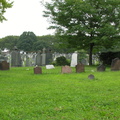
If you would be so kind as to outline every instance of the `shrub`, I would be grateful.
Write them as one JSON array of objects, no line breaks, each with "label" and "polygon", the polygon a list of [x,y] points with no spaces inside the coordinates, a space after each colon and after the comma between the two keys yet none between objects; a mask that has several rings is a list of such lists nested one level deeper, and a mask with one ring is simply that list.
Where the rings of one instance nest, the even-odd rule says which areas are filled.
[{"label": "shrub", "polygon": [[55,65],[58,66],[70,65],[70,61],[69,61],[63,56],[56,58],[55,64],[56,63]]}]

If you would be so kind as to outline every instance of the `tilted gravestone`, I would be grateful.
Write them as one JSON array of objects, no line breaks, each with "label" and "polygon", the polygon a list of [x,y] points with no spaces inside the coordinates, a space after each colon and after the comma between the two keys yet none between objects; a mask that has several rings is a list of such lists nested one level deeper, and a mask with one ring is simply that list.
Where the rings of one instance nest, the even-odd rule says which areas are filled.
[{"label": "tilted gravestone", "polygon": [[111,67],[111,71],[116,71],[120,70],[120,59],[118,58],[116,58],[112,60]]},{"label": "tilted gravestone", "polygon": [[39,51],[36,56],[35,61],[35,65],[40,66],[42,65],[41,52],[42,51]]},{"label": "tilted gravestone", "polygon": [[71,70],[70,66],[65,65],[67,66],[62,66],[61,71],[61,73],[72,73],[72,68]]},{"label": "tilted gravestone", "polygon": [[9,63],[6,62],[8,61],[3,61],[1,62],[0,63],[0,70],[9,70]]},{"label": "tilted gravestone", "polygon": [[14,49],[11,54],[11,66],[14,67],[18,67],[22,66],[22,61],[20,53],[16,47],[14,47]]},{"label": "tilted gravestone", "polygon": [[83,64],[82,63],[78,63],[75,68],[76,68],[76,73],[85,72],[85,69]]},{"label": "tilted gravestone", "polygon": [[34,74],[42,74],[42,68],[40,67],[35,67],[34,70]]},{"label": "tilted gravestone", "polygon": [[102,64],[103,65],[99,65],[97,68],[97,72],[98,71],[102,72],[105,71],[106,67]]}]

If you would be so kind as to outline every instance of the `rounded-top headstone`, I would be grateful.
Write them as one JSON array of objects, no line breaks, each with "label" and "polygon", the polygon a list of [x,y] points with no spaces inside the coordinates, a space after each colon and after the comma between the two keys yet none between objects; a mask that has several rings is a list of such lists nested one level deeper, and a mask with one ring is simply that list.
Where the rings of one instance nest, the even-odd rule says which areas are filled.
[{"label": "rounded-top headstone", "polygon": [[87,77],[90,79],[95,79],[94,75],[91,74]]}]

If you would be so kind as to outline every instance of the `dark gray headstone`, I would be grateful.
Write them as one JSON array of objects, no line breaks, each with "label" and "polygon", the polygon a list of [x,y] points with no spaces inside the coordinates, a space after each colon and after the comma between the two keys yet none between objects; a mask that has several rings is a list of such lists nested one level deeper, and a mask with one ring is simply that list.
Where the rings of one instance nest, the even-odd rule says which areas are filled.
[{"label": "dark gray headstone", "polygon": [[50,64],[52,61],[52,53],[50,49],[48,49],[46,53],[46,65]]},{"label": "dark gray headstone", "polygon": [[106,67],[102,64],[103,65],[100,65],[97,67],[97,71],[101,71],[99,72],[105,71]]},{"label": "dark gray headstone", "polygon": [[9,70],[9,63],[6,62],[8,61],[3,61],[1,62],[0,63],[0,70]]},{"label": "dark gray headstone", "polygon": [[35,65],[40,66],[42,65],[42,62],[41,51],[39,51],[36,56],[35,61]]},{"label": "dark gray headstone", "polygon": [[112,60],[111,67],[111,71],[116,71],[120,70],[120,59],[118,58],[116,58]]},{"label": "dark gray headstone", "polygon": [[69,66],[65,65],[67,66],[62,66],[61,73],[72,73],[72,68],[71,70],[70,66]]},{"label": "dark gray headstone", "polygon": [[46,50],[47,49],[43,48],[43,53],[41,54],[42,66],[45,66],[46,64]]},{"label": "dark gray headstone", "polygon": [[42,74],[42,68],[40,67],[35,67],[34,70],[34,74]]},{"label": "dark gray headstone", "polygon": [[87,77],[90,79],[95,79],[94,75],[91,74]]},{"label": "dark gray headstone", "polygon": [[76,72],[79,73],[81,72],[85,72],[85,69],[83,64],[82,63],[78,63],[76,66]]}]

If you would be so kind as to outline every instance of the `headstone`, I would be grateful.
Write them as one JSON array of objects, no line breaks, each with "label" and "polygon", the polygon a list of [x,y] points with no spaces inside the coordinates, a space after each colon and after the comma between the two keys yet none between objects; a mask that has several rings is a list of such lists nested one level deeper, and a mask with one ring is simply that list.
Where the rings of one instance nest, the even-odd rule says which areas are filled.
[{"label": "headstone", "polygon": [[18,67],[22,66],[22,62],[20,53],[16,47],[14,47],[14,49],[11,54],[11,66],[14,67]]},{"label": "headstone", "polygon": [[0,63],[0,70],[9,70],[9,63],[6,62],[8,61],[3,61],[1,62]]},{"label": "headstone", "polygon": [[87,77],[90,79],[95,79],[94,75],[91,74]]},{"label": "headstone", "polygon": [[34,70],[34,74],[42,74],[42,68],[40,67],[35,67]]},{"label": "headstone", "polygon": [[116,58],[112,60],[111,67],[111,71],[116,71],[120,70],[120,59],[118,58]]},{"label": "headstone", "polygon": [[71,67],[75,67],[77,65],[78,57],[77,51],[76,51],[72,54],[71,63]]},{"label": "headstone", "polygon": [[41,55],[42,59],[41,57],[42,61],[42,66],[45,66],[46,64],[46,50],[47,49],[43,48],[43,53]]},{"label": "headstone", "polygon": [[83,64],[82,63],[78,63],[75,68],[76,68],[76,73],[85,72],[85,69]]},{"label": "headstone", "polygon": [[106,67],[102,64],[103,65],[100,65],[97,67],[97,71],[101,71],[99,72],[105,71]]},{"label": "headstone", "polygon": [[65,65],[67,66],[62,66],[61,73],[72,73],[72,68],[71,70],[70,66],[69,66]]},{"label": "headstone", "polygon": [[55,68],[54,65],[46,65],[46,69],[54,69]]},{"label": "headstone", "polygon": [[50,49],[48,49],[46,53],[46,63],[47,65],[51,63],[53,58],[52,57],[52,53]]},{"label": "headstone", "polygon": [[39,51],[36,56],[35,61],[35,65],[41,66],[42,65],[41,52],[42,51]]}]

